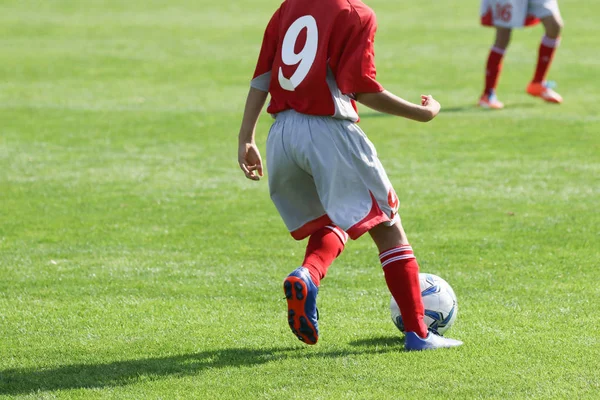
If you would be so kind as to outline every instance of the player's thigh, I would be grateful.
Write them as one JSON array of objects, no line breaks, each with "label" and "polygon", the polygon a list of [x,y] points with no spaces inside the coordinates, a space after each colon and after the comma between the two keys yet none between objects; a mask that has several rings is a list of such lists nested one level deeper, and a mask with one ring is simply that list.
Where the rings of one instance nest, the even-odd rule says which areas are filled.
[{"label": "player's thigh", "polygon": [[512,32],[512,28],[500,27],[496,27],[496,34],[495,38],[494,47],[496,47],[502,49],[506,49],[508,46],[510,42]]},{"label": "player's thigh", "polygon": [[562,27],[562,19],[560,11],[557,0],[529,0],[528,7],[528,14],[540,19],[544,19],[549,17],[553,17]]}]

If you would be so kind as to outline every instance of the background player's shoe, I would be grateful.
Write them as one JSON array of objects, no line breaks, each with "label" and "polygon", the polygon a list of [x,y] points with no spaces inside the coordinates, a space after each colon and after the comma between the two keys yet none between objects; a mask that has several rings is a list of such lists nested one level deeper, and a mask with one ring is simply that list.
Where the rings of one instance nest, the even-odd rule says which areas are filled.
[{"label": "background player's shoe", "polygon": [[541,83],[531,82],[526,89],[527,93],[535,97],[540,97],[545,101],[551,103],[559,104],[563,102],[562,97],[556,92],[552,89],[556,86],[553,82],[545,82]]},{"label": "background player's shoe", "polygon": [[456,347],[461,346],[464,342],[457,340],[443,337],[438,335],[431,331],[429,331],[427,337],[423,339],[414,332],[405,332],[405,349],[410,351],[427,350]]},{"label": "background player's shoe", "polygon": [[316,299],[318,292],[318,287],[313,283],[308,270],[304,267],[299,267],[289,274],[284,281],[283,287],[288,306],[288,322],[291,329],[298,339],[308,344],[315,344],[318,340],[318,313],[316,305]]},{"label": "background player's shoe", "polygon": [[498,100],[496,94],[494,90],[482,94],[482,96],[481,96],[478,104],[480,107],[492,109],[500,109],[504,108],[504,104]]}]

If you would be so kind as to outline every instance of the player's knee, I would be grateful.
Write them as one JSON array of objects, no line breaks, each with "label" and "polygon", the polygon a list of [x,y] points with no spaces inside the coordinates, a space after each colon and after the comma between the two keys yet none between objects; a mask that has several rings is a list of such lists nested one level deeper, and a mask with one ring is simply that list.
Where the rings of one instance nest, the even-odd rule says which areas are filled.
[{"label": "player's knee", "polygon": [[380,252],[387,250],[391,248],[405,244],[408,244],[408,240],[400,221],[398,221],[390,226],[385,223],[380,224],[371,229],[369,233],[377,246]]},{"label": "player's knee", "polygon": [[546,36],[551,38],[555,38],[559,37],[564,26],[564,22],[560,16],[553,16],[546,20],[544,25],[545,25]]},{"label": "player's knee", "polygon": [[560,34],[562,30],[564,27],[564,22],[561,17],[557,17],[556,22],[557,32],[557,36],[560,36]]},{"label": "player's knee", "polygon": [[510,42],[510,39],[505,39],[507,40],[496,40],[494,47],[504,50],[506,50]]},{"label": "player's knee", "polygon": [[564,28],[564,22],[561,15],[555,15],[555,20],[559,28],[559,30],[563,30],[561,29]]}]

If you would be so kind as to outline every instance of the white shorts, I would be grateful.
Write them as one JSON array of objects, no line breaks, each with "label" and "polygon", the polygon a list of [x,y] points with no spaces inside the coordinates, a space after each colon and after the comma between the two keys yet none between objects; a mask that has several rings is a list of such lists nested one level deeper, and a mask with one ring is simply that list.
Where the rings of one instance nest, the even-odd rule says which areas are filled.
[{"label": "white shorts", "polygon": [[355,123],[326,116],[311,116],[288,110],[278,114],[267,139],[267,160],[269,187],[271,198],[294,239],[301,240],[321,228],[333,223],[348,233],[352,239],[356,239],[375,226],[384,223],[391,225],[398,220],[398,198],[377,156],[375,148],[360,128]]},{"label": "white shorts", "polygon": [[560,12],[557,0],[482,0],[480,9],[481,23],[487,26],[491,26],[511,28],[516,28],[535,25],[543,18],[554,15],[560,18]]}]

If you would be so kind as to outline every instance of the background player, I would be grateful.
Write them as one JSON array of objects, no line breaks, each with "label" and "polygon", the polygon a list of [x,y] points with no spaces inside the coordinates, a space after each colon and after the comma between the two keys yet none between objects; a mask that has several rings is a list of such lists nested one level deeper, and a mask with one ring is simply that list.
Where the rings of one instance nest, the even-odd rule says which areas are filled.
[{"label": "background player", "polygon": [[500,109],[505,106],[498,99],[495,91],[502,68],[502,60],[511,38],[512,28],[534,25],[541,21],[545,29],[545,34],[542,38],[539,48],[537,64],[534,75],[526,90],[530,95],[539,97],[547,102],[559,104],[563,101],[562,97],[552,89],[553,84],[545,81],[556,49],[560,42],[560,34],[563,24],[557,0],[482,0],[481,7],[481,21],[484,26],[496,26],[496,37],[487,60],[484,92],[479,99],[479,106],[494,109]]},{"label": "background player", "polygon": [[249,179],[259,180],[263,173],[261,157],[255,142],[255,126],[269,91],[271,100],[267,111],[276,117],[267,140],[270,195],[292,236],[298,240],[309,237],[304,262],[284,279],[284,290],[288,304],[288,323],[293,333],[306,344],[315,344],[319,336],[316,301],[319,284],[333,261],[343,250],[348,237],[356,239],[368,231],[379,249],[381,263],[388,288],[399,305],[406,328],[405,346],[409,351],[459,346],[462,342],[441,337],[427,329],[423,321],[423,306],[418,278],[419,268],[397,213],[399,201],[370,141],[357,125],[358,115],[354,99],[378,111],[425,122],[435,117],[440,109],[439,103],[430,96],[422,96],[420,104],[413,104],[386,91],[375,79],[374,51],[373,44],[376,28],[376,21],[374,12],[359,0],[286,0],[274,14],[266,28],[259,58],[247,99],[239,136],[238,164]]}]

